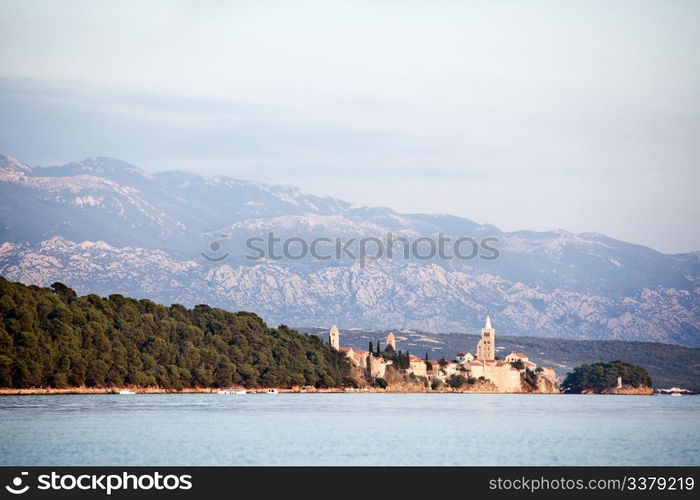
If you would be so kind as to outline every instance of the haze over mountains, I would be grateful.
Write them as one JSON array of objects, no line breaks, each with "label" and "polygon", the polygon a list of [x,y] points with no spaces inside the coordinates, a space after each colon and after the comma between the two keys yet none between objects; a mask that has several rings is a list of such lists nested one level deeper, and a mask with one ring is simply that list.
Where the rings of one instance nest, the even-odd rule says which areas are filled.
[{"label": "haze over mountains", "polygon": [[[495,227],[448,215],[400,214],[386,207],[358,207],[341,199],[308,195],[295,188],[173,171],[151,174],[113,158],[95,158],[53,167],[32,167],[0,154],[0,274],[8,279],[45,286],[59,280],[81,293],[121,293],[166,303],[207,304],[233,310],[253,310],[269,322],[303,326],[323,326],[335,323],[344,328],[407,328],[438,332],[476,332],[490,309],[498,333],[578,339],[615,339],[666,342],[700,346],[700,252],[669,255],[593,233],[501,231]],[[248,237],[264,237],[271,232],[282,238],[382,237],[388,233],[413,238],[444,233],[453,238],[495,236],[500,254],[498,260],[389,259],[359,261],[350,259],[248,260],[244,243]]]}]

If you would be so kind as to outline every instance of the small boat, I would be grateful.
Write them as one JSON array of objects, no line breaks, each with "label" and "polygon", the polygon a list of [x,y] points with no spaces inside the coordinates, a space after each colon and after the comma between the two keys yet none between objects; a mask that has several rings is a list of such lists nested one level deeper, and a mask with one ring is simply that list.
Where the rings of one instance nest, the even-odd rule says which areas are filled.
[{"label": "small boat", "polygon": [[118,392],[118,394],[123,395],[131,395],[136,394],[135,392],[128,389],[120,389]]},{"label": "small boat", "polygon": [[278,390],[273,388],[268,388],[265,393],[268,394],[278,394]]},{"label": "small boat", "polygon": [[669,395],[674,396],[681,396],[681,393],[677,392],[673,392]]}]

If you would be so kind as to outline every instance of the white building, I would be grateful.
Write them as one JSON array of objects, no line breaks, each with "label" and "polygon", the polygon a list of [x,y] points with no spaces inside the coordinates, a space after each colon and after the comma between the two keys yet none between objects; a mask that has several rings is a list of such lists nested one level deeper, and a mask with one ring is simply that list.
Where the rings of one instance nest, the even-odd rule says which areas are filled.
[{"label": "white building", "polygon": [[472,361],[474,361],[474,357],[471,353],[467,352],[460,352],[459,354],[458,352],[456,359],[458,363],[463,365]]},{"label": "white building", "polygon": [[537,365],[529,360],[528,356],[522,353],[518,352],[512,352],[505,357],[505,361],[508,363],[513,363],[519,361],[523,364],[524,367],[533,371],[537,368]]}]

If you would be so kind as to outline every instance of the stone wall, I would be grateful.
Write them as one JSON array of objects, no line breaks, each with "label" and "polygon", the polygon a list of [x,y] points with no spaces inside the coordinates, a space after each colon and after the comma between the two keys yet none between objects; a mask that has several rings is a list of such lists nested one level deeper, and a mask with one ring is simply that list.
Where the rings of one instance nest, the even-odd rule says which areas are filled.
[{"label": "stone wall", "polygon": [[472,363],[470,367],[471,369],[471,377],[475,378],[484,377],[492,382],[497,387],[499,392],[522,392],[521,385],[520,372],[507,363],[489,362],[481,364]]}]

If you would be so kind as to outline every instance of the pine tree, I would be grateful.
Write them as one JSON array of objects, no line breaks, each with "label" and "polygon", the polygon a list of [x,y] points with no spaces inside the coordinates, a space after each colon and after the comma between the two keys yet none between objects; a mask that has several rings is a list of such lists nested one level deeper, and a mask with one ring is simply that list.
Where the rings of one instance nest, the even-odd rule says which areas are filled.
[{"label": "pine tree", "polygon": [[380,341],[377,341],[376,355],[379,356],[381,355],[381,352]]},{"label": "pine tree", "polygon": [[373,349],[373,345],[372,341],[369,341],[369,349],[368,349],[370,354],[371,354],[375,351]]}]

